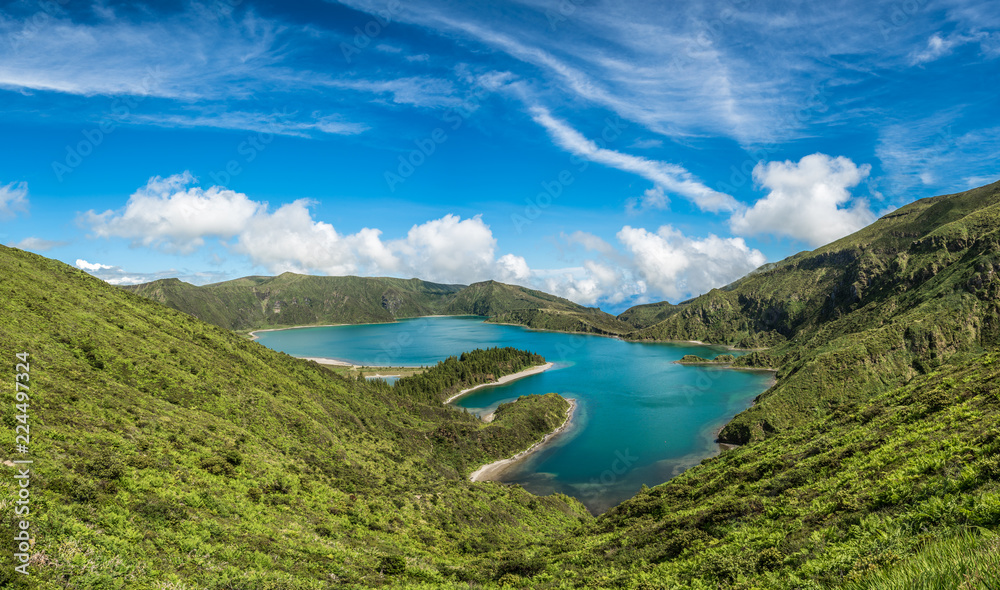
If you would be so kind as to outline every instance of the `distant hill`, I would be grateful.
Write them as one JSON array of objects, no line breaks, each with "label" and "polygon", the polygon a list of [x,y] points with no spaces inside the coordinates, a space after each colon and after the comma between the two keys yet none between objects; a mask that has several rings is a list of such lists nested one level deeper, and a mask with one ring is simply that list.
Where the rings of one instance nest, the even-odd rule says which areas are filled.
[{"label": "distant hill", "polygon": [[415,279],[312,276],[286,273],[275,277],[249,277],[197,287],[172,278],[124,288],[216,325],[235,330],[270,327],[319,324],[391,322],[397,319],[439,313],[442,299],[459,292],[463,286],[432,283]]},{"label": "distant hill", "polygon": [[[556,394],[526,396],[499,409],[489,425],[415,387],[392,389],[382,381],[349,380],[313,362],[293,358],[109,284],[62,263],[0,245],[0,356],[9,393],[0,431],[3,454],[0,493],[6,499],[0,534],[12,540],[19,530],[12,503],[19,487],[11,459],[31,459],[29,531],[34,545],[29,577],[14,572],[13,550],[0,551],[0,588],[287,588],[370,587],[398,583],[490,582],[498,565],[515,568],[539,536],[568,533],[590,518],[581,503],[564,496],[538,498],[519,488],[468,482],[468,474],[481,465],[522,451],[563,422],[569,404]],[[468,354],[469,369],[455,359],[410,381],[452,383],[455,374],[502,373],[542,359],[508,349]],[[29,454],[15,454],[15,426],[30,428]],[[23,363],[22,407],[14,411],[15,363]],[[164,294],[199,293],[173,282],[166,281]],[[246,279],[242,284],[267,290],[268,280]],[[313,283],[285,275],[278,284]],[[485,564],[472,556],[493,554]]]},{"label": "distant hill", "polygon": [[741,358],[744,365],[778,367],[778,384],[723,430],[722,440],[739,443],[786,427],[934,370],[954,358],[959,360],[1000,346],[1000,182],[974,190],[919,200],[891,213],[858,232],[816,250],[798,254],[746,276],[726,288],[713,290],[670,311],[662,321],[639,329],[628,337],[653,340],[690,339],[747,348],[768,348],[766,352]]},{"label": "distant hill", "polygon": [[675,313],[683,309],[683,305],[674,305],[667,302],[659,302],[634,306],[617,316],[617,319],[628,325],[632,330],[645,328],[660,323]]},{"label": "distant hill", "polygon": [[[0,246],[0,377],[9,384],[8,409],[2,415],[0,496],[8,498],[0,535],[12,540],[20,529],[12,498],[20,492],[14,460],[30,458],[31,577],[17,575],[13,551],[0,552],[0,588],[243,588],[313,590],[324,588],[817,588],[961,588],[988,590],[1000,587],[1000,239],[1000,184],[973,191],[919,201],[832,245],[795,256],[679,306],[649,305],[622,314],[638,338],[686,338],[770,348],[737,357],[734,366],[778,368],[778,384],[722,431],[727,440],[744,443],[630,499],[595,519],[566,495],[536,497],[517,486],[467,481],[474,467],[525,448],[561,423],[569,404],[556,394],[529,396],[500,407],[492,424],[438,402],[445,391],[541,361],[529,352],[495,349],[451,359],[399,387],[342,377],[314,363],[292,358],[58,262]],[[436,299],[430,309],[542,318],[604,316],[541,294],[498,284],[477,285],[450,308],[464,288],[366,279],[336,292],[358,309],[378,310],[388,289],[400,292],[396,314]],[[327,283],[287,275],[241,279],[220,290],[160,281],[159,295],[233,322],[228,303],[244,301],[246,316],[274,320],[287,310],[326,310]],[[17,426],[30,427],[29,453],[16,452]],[[683,370],[713,372],[717,367],[691,366]]]},{"label": "distant hill", "polygon": [[615,334],[628,331],[630,327],[598,309],[585,307],[565,299],[523,287],[488,281],[467,286],[432,283],[415,279],[314,276],[285,273],[276,277],[249,277],[197,287],[172,278],[123,288],[219,326],[234,330],[303,325],[392,322],[397,319],[433,315],[480,315],[497,322],[520,324],[535,328]]}]

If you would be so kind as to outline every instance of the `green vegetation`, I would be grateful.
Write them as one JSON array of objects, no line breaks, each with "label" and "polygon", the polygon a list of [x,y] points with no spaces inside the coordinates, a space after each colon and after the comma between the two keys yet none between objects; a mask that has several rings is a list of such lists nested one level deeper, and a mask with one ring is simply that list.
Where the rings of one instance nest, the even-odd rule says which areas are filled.
[{"label": "green vegetation", "polygon": [[930,590],[974,589],[979,588],[991,589],[1000,588],[1000,538],[991,532],[984,536],[969,532],[963,532],[952,538],[930,543],[913,558],[898,566],[877,570],[861,580],[845,585],[848,590],[893,590],[903,588],[918,588]]},{"label": "green vegetation", "polygon": [[765,351],[739,357],[736,366],[777,368],[777,384],[722,431],[723,441],[740,444],[800,425],[816,415],[835,411],[839,406],[867,399],[914,377],[996,348],[1000,335],[1000,182],[964,193],[920,200],[893,212],[863,230],[812,252],[801,253],[749,275],[726,288],[714,290],[685,304],[665,320],[629,335],[638,339],[692,339],[747,348],[770,347]]},{"label": "green vegetation", "polygon": [[[843,405],[834,413],[707,460],[665,484],[645,491],[605,513],[572,542],[562,543],[553,559],[593,573],[590,587],[653,588],[832,588],[848,582],[850,588],[995,588],[1000,548],[993,533],[1000,525],[1000,355],[992,353],[922,377],[863,403]],[[952,554],[968,548],[978,553],[924,567],[937,556]],[[939,580],[924,587],[911,582],[924,576]],[[953,579],[970,580],[967,585],[946,583]]]},{"label": "green vegetation", "polygon": [[[276,277],[250,277],[198,287],[172,278],[123,288],[219,326],[236,331],[304,325],[347,324],[393,322],[397,319],[433,315],[477,315],[491,318],[495,322],[524,324],[534,328],[614,334],[626,332],[631,328],[601,310],[582,306],[565,299],[522,287],[487,281],[468,286],[435,284],[415,279],[310,276],[286,273]],[[519,313],[529,314],[523,320]]]},{"label": "green vegetation", "polygon": [[684,356],[676,362],[679,364],[690,365],[713,364],[733,364],[737,357],[731,354],[720,354],[711,359],[705,358],[697,355],[689,354]]},{"label": "green vegetation", "polygon": [[[226,331],[99,281],[66,265],[17,250],[0,247],[0,302],[0,358],[5,358],[4,379],[13,384],[14,353],[30,353],[31,524],[36,543],[32,578],[14,575],[11,550],[0,551],[0,585],[21,583],[38,588],[324,588],[344,584],[362,587],[408,583],[445,584],[494,580],[497,567],[530,561],[536,532],[574,531],[588,515],[581,504],[564,496],[537,498],[519,488],[467,482],[467,474],[478,466],[519,452],[560,424],[568,403],[554,395],[527,398],[489,424],[441,402],[410,398],[380,381],[348,380],[316,364],[275,352]],[[14,539],[14,467],[4,467],[0,485],[3,507],[0,536]],[[6,409],[0,442],[9,454],[14,447],[14,414]]]},{"label": "green vegetation", "polygon": [[451,356],[425,372],[400,379],[394,386],[395,391],[409,398],[430,401],[444,401],[463,390],[480,384],[491,383],[503,376],[513,374],[531,367],[544,364],[544,358],[536,354],[507,347],[505,348],[477,349],[463,354],[459,357]]},{"label": "green vegetation", "polygon": [[630,308],[618,316],[617,319],[627,324],[631,329],[626,331],[645,328],[660,323],[684,307],[665,302],[653,303],[634,306]]},{"label": "green vegetation", "polygon": [[[14,575],[11,551],[0,552],[0,584],[40,588],[303,589],[343,587],[452,587],[774,589],[998,588],[1000,504],[1000,183],[965,193],[918,201],[833,244],[760,269],[740,281],[681,304],[636,307],[617,318],[537,292],[492,282],[462,287],[407,281],[347,280],[328,307],[329,283],[295,275],[248,279],[199,288],[167,283],[162,298],[194,306],[226,328],[333,322],[337,314],[481,313],[541,328],[620,334],[637,339],[693,339],[757,349],[725,361],[744,368],[775,368],[778,383],[724,429],[723,439],[742,444],[594,518],[575,500],[560,495],[538,498],[517,487],[467,481],[475,467],[525,449],[563,422],[569,404],[557,395],[530,396],[499,408],[490,424],[440,401],[453,391],[543,362],[536,354],[508,349],[475,350],[390,385],[345,377],[315,363],[292,358],[55,262],[14,249],[0,248],[0,355],[12,370],[18,351],[31,354],[31,514],[35,559],[29,580]],[[0,481],[0,537],[14,538],[14,469],[8,461]],[[12,452],[16,417],[6,410],[1,445]],[[382,304],[390,287],[401,295]]]},{"label": "green vegetation", "polygon": [[216,325],[233,330],[248,330],[282,326],[394,322],[398,318],[414,317],[439,313],[441,300],[457,293],[463,286],[436,284],[414,279],[309,276],[289,273],[274,277],[248,277],[199,287],[174,279],[166,279],[124,288]]}]

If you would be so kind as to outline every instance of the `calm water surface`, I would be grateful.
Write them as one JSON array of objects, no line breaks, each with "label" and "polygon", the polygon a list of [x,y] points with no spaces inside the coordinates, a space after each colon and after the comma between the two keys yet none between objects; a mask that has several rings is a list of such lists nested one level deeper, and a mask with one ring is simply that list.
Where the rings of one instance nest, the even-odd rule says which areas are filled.
[{"label": "calm water surface", "polygon": [[771,373],[676,365],[674,361],[689,353],[710,357],[725,350],[719,347],[666,343],[634,343],[603,337],[532,331],[522,327],[488,324],[478,317],[430,317],[385,324],[309,328],[259,333],[260,343],[295,356],[336,358],[370,366],[432,365],[447,357],[477,348],[510,346],[537,352],[556,365],[548,371],[501,386],[482,388],[455,401],[457,405],[482,415],[521,395],[554,392],[577,400],[578,405],[572,426],[541,450],[507,471],[501,480],[519,484],[539,495],[561,492],[578,498],[597,514],[635,494],[645,484],[653,487],[720,450],[714,441],[716,431],[770,385]]}]

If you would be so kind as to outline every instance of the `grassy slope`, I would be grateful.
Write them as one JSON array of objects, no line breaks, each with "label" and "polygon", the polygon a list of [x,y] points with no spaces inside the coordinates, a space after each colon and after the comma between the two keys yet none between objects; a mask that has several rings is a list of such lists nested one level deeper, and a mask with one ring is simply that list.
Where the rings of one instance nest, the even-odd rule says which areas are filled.
[{"label": "grassy slope", "polygon": [[[297,360],[93,278],[66,265],[13,249],[0,248],[0,358],[4,358],[3,380],[12,384],[16,352],[30,352],[32,460],[31,518],[35,539],[34,588],[325,588],[336,582],[369,586],[402,581],[450,584],[464,579],[489,581],[534,554],[533,538],[575,528],[587,516],[581,504],[562,496],[537,498],[518,488],[468,483],[465,476],[477,466],[523,449],[562,422],[568,404],[556,395],[527,398],[488,426],[453,408],[399,396],[384,384],[349,381],[309,361]],[[13,538],[13,469],[4,467],[0,535]],[[3,413],[2,447],[11,453],[16,422],[10,408]],[[10,551],[0,552],[0,576],[13,576]]]},{"label": "grassy slope", "polygon": [[322,277],[285,273],[276,277],[249,277],[198,287],[172,278],[125,288],[220,326],[238,330],[268,327],[316,324],[391,322],[397,318],[414,317],[436,313],[441,299],[458,292],[462,286],[437,284],[413,279],[350,277]]},{"label": "grassy slope", "polygon": [[661,323],[640,330],[632,337],[656,339],[694,339],[748,347],[769,346],[767,353],[747,356],[739,362],[779,368],[777,385],[723,430],[723,440],[741,443],[800,423],[812,415],[835,410],[838,405],[866,398],[932,369],[953,358],[959,360],[1000,344],[1000,206],[999,183],[964,193],[921,200],[900,209],[859,232],[812,252],[802,253],[746,277],[726,289],[715,290],[693,300]]},{"label": "grassy slope", "polygon": [[588,308],[567,300],[539,291],[492,281],[473,284],[455,294],[446,308],[447,313],[480,315],[490,317],[490,322],[522,325],[535,329],[606,334],[619,334],[629,331],[631,327],[597,308]]},{"label": "grassy slope", "polygon": [[[707,460],[668,483],[641,493],[601,516],[586,533],[561,544],[556,559],[576,567],[581,587],[636,588],[830,588],[849,582],[852,588],[953,588],[986,589],[1000,587],[1000,548],[994,536],[1000,524],[1000,355],[991,353],[955,366],[948,366],[863,403],[844,405],[830,415]],[[965,554],[965,558],[934,563],[929,556]],[[969,585],[949,585],[948,580],[962,579],[968,573]],[[921,578],[938,581],[919,587],[912,581]]]},{"label": "grassy slope", "polygon": [[629,331],[631,327],[599,309],[585,307],[567,300],[523,287],[488,281],[467,286],[438,284],[412,279],[352,277],[322,277],[285,273],[276,277],[249,277],[198,287],[171,278],[125,288],[216,325],[235,330],[302,325],[392,322],[397,319],[430,315],[477,315],[489,317],[495,322],[519,324],[539,329],[617,334]]},{"label": "grassy slope", "polygon": [[629,325],[632,330],[645,328],[660,323],[675,313],[683,309],[683,305],[674,305],[667,302],[653,303],[633,306],[617,316],[617,319]]}]

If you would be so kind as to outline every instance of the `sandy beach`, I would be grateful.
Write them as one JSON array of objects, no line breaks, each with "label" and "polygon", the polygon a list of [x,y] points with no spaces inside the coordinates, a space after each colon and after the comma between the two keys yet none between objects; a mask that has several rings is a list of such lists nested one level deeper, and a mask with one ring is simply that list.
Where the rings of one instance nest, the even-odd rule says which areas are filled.
[{"label": "sandy beach", "polygon": [[328,325],[305,325],[282,328],[260,329],[249,332],[250,340],[257,340],[258,338],[257,334],[261,332],[281,331],[304,328],[325,327],[334,327],[346,325],[347,324],[332,324]]},{"label": "sandy beach", "polygon": [[525,377],[543,372],[549,369],[553,366],[553,362],[548,362],[542,365],[534,367],[512,374],[503,376],[494,382],[481,384],[471,388],[465,389],[450,397],[444,403],[449,403],[471,391],[484,387],[500,385]]},{"label": "sandy beach", "polygon": [[337,366],[347,367],[356,369],[361,367],[361,365],[356,365],[346,361],[336,359],[321,357],[296,357],[306,360],[314,361],[319,364]]},{"label": "sandy beach", "polygon": [[530,454],[540,449],[552,439],[567,429],[571,423],[577,406],[577,401],[573,398],[566,398],[570,405],[566,418],[561,426],[548,434],[540,441],[536,443],[529,448],[507,459],[501,460],[482,466],[469,475],[469,479],[474,482],[483,481],[491,481],[495,480],[505,471],[513,465]]}]

